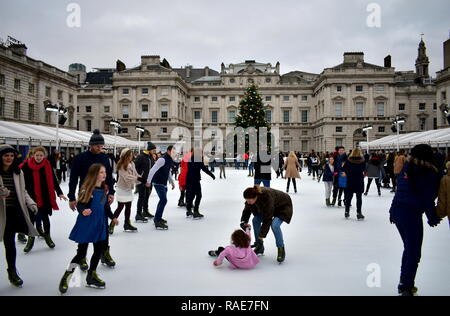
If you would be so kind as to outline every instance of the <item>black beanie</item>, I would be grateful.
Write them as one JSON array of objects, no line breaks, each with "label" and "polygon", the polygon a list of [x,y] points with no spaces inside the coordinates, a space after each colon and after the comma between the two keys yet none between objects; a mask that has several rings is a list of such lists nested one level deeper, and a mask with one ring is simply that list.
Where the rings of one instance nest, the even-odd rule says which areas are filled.
[{"label": "black beanie", "polygon": [[150,151],[156,149],[156,147],[152,142],[148,142],[147,145],[147,151]]},{"label": "black beanie", "polygon": [[17,153],[17,151],[10,145],[6,144],[2,144],[1,146],[0,144],[0,159],[4,154],[11,153]]},{"label": "black beanie", "polygon": [[100,130],[96,129],[93,132],[93,134],[90,139],[89,144],[89,146],[100,145],[105,145],[104,137],[100,134]]},{"label": "black beanie", "polygon": [[416,159],[432,163],[434,162],[434,154],[432,149],[431,146],[424,144],[419,144],[414,147],[411,151],[411,156]]}]

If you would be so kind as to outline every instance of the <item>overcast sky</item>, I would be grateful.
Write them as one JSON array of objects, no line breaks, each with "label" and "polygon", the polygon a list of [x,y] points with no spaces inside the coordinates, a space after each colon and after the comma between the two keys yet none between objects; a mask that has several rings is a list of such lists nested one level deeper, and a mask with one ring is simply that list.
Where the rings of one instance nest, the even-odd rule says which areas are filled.
[{"label": "overcast sky", "polygon": [[[10,35],[25,43],[30,57],[44,61],[67,71],[69,63],[82,62],[89,69],[96,67],[115,67],[116,60],[120,59],[129,67],[139,65],[141,55],[159,55],[169,61],[174,68],[189,64],[198,67],[208,66],[220,71],[220,64],[238,63],[250,59],[274,64],[279,60],[282,73],[296,70],[317,73],[342,62],[344,51],[363,51],[367,62],[382,65],[385,56],[391,53],[396,70],[413,70],[421,33],[425,33],[424,38],[431,64],[430,69],[432,76],[443,67],[443,52],[442,43],[450,37],[450,0],[384,0],[376,1],[354,0],[316,0],[312,1],[290,0],[166,0],[162,1],[144,0],[110,1],[102,0],[80,0],[76,1],[54,0],[0,0],[0,36],[4,39]],[[81,28],[71,28],[67,26],[67,5],[76,2],[81,8]],[[366,11],[369,3],[377,3],[381,9],[381,27],[369,27],[366,20],[371,13]]]}]

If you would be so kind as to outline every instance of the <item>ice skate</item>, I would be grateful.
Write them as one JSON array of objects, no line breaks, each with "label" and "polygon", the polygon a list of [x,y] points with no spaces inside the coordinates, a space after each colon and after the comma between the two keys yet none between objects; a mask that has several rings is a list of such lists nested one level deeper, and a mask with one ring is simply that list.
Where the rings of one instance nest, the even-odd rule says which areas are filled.
[{"label": "ice skate", "polygon": [[144,223],[148,223],[148,219],[144,216],[142,214],[138,213],[137,215],[136,213],[135,221],[138,222]]},{"label": "ice skate", "polygon": [[407,288],[401,284],[398,286],[398,290],[399,296],[409,297],[418,296],[418,289],[417,287]]},{"label": "ice skate", "polygon": [[63,294],[67,293],[69,287],[68,285],[72,276],[74,271],[66,271],[62,278],[60,282],[59,289],[60,293]]},{"label": "ice skate", "polygon": [[366,218],[361,214],[363,213],[358,213],[357,215],[357,219],[358,221],[362,221]]},{"label": "ice skate", "polygon": [[45,241],[47,245],[50,249],[54,249],[55,248],[55,244],[51,238],[50,234],[46,234],[44,237]]},{"label": "ice skate", "polygon": [[200,214],[201,213],[197,210],[194,210],[193,219],[196,220],[203,219],[204,217],[204,215]]},{"label": "ice skate", "polygon": [[19,277],[16,270],[15,269],[13,270],[8,269],[7,271],[8,273],[8,278],[11,284],[12,285],[16,287],[22,288],[23,284],[23,280]]},{"label": "ice skate", "polygon": [[264,245],[262,241],[258,241],[260,242],[255,242],[255,244],[251,247],[255,249],[254,250],[255,254],[259,256],[260,255],[264,255],[264,251],[265,251]]},{"label": "ice skate", "polygon": [[136,232],[139,230],[136,227],[132,226],[130,221],[129,220],[125,222],[124,227],[124,231],[127,232]]},{"label": "ice skate", "polygon": [[116,265],[115,261],[112,258],[110,254],[110,248],[108,247],[103,253],[101,259],[101,263],[105,265],[110,268],[114,268]]},{"label": "ice skate", "polygon": [[158,230],[168,230],[168,226],[161,220],[162,221],[155,222],[155,228]]},{"label": "ice skate", "polygon": [[193,214],[192,210],[187,210],[186,215],[187,218],[193,217]]},{"label": "ice skate", "polygon": [[99,278],[96,272],[97,271],[93,271],[89,273],[88,274],[86,279],[87,287],[88,287],[100,289],[105,289],[106,287],[106,285],[104,281]]},{"label": "ice skate", "polygon": [[27,244],[28,240],[26,236],[24,234],[20,233],[18,235],[18,241],[22,243],[23,244]]},{"label": "ice skate", "polygon": [[143,217],[148,219],[150,220],[154,218],[155,216],[152,214],[147,211],[149,210],[144,210],[143,213]]},{"label": "ice skate", "polygon": [[285,254],[285,249],[283,246],[282,248],[278,248],[278,254],[277,259],[278,263],[282,264],[285,260],[286,252]]},{"label": "ice skate", "polygon": [[29,253],[33,248],[34,247],[35,237],[29,237],[26,245],[24,249],[25,254],[26,253]]},{"label": "ice skate", "polygon": [[36,227],[37,232],[38,230],[39,237],[40,237],[44,238],[45,234],[44,230],[43,230],[42,226],[37,226],[39,227]]},{"label": "ice skate", "polygon": [[89,268],[89,266],[88,266],[86,258],[84,258],[80,261],[79,266],[81,271],[86,272]]}]

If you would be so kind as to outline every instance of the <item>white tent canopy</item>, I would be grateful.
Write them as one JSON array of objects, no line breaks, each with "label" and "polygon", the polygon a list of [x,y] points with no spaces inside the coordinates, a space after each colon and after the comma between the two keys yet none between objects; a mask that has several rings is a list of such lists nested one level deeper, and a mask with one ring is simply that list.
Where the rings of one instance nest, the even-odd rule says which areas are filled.
[{"label": "white tent canopy", "polygon": [[[404,149],[411,148],[418,144],[428,144],[433,147],[448,148],[450,147],[450,127],[445,129],[434,130],[422,132],[415,132],[406,134],[402,134],[397,137],[397,135],[392,135],[373,141],[369,142],[369,147],[372,149],[395,149],[397,146],[397,142],[399,143],[399,147]],[[359,145],[363,148],[367,147],[367,142],[363,142]]]},{"label": "white tent canopy", "polygon": [[[0,121],[0,142],[12,144],[31,146],[41,145],[46,146],[55,146],[56,142],[56,127],[51,127],[39,125],[25,124],[7,121]],[[92,135],[92,132],[88,132],[61,128],[59,128],[59,135],[60,145],[63,147],[76,147],[87,146]],[[116,143],[117,148],[122,148],[126,147],[131,148],[138,148],[140,144],[136,141],[132,141],[119,136],[114,136],[106,134],[102,134],[105,140],[105,146],[113,148]]]}]

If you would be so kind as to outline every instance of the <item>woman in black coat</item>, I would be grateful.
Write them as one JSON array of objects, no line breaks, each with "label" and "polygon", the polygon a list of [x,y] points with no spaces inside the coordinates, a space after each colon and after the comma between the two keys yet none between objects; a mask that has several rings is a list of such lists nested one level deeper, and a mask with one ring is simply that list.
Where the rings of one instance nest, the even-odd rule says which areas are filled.
[{"label": "woman in black coat", "polygon": [[362,195],[364,191],[364,177],[366,166],[365,160],[361,153],[360,149],[356,148],[352,153],[348,159],[343,166],[344,176],[346,177],[345,200],[345,218],[349,219],[350,213],[350,207],[352,199],[354,194],[356,194],[357,204],[357,219],[362,220],[365,218],[362,213]]}]

